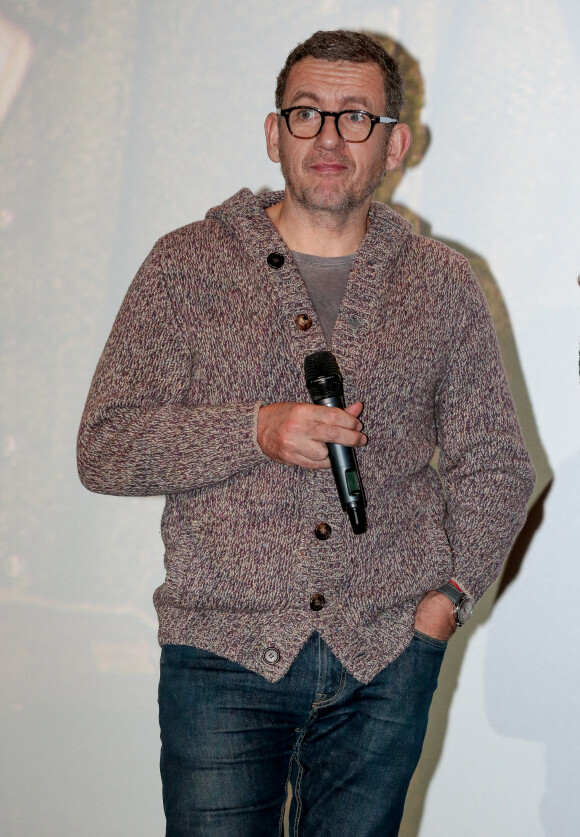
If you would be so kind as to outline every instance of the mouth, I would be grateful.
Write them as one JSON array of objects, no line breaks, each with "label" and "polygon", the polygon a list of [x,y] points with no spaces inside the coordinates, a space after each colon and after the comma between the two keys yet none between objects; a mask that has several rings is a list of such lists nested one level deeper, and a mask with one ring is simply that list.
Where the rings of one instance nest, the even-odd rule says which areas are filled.
[{"label": "mouth", "polygon": [[336,161],[320,161],[310,166],[311,170],[321,174],[338,174],[348,170],[348,166]]}]

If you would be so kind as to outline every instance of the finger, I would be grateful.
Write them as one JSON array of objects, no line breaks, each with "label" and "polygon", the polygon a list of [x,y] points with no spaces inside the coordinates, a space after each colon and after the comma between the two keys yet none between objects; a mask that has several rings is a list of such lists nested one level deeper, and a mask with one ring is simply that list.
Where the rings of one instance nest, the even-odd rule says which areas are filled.
[{"label": "finger", "polygon": [[356,428],[357,430],[362,431],[364,427],[364,425],[360,417],[364,407],[363,403],[360,401],[358,401],[346,407],[344,411],[350,415],[359,419],[359,423]]},{"label": "finger", "polygon": [[363,410],[363,404],[360,400],[350,405],[345,408],[345,412],[358,418]]},{"label": "finger", "polygon": [[342,427],[334,424],[320,423],[313,424],[312,437],[318,441],[352,447],[357,447],[364,446],[367,441],[367,437],[358,430]]},{"label": "finger", "polygon": [[302,457],[297,458],[296,464],[307,469],[312,470],[330,469],[331,465],[330,460],[327,455],[326,459],[318,460],[313,460]]},{"label": "finger", "polygon": [[316,412],[311,415],[314,421],[329,425],[333,425],[351,430],[361,430],[363,425],[361,421],[356,418],[358,417],[345,409],[334,407],[321,406],[316,408]]},{"label": "finger", "polygon": [[296,464],[309,469],[325,469],[330,467],[330,462],[328,454],[328,449],[325,443],[319,442],[312,439],[307,442],[302,449],[295,451],[292,464]]}]

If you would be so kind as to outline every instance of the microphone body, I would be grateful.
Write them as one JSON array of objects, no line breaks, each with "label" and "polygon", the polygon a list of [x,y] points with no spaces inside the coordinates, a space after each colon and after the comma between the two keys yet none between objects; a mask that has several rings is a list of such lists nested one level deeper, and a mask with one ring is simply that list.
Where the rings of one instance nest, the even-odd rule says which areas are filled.
[{"label": "microphone body", "polygon": [[[366,499],[354,448],[333,443],[327,443],[332,470],[342,508],[348,515],[354,534],[363,534],[366,530]],[[305,360],[305,369],[306,383],[311,399],[314,404],[344,409],[345,405],[343,385],[343,380],[334,355],[326,350],[309,354]]]}]

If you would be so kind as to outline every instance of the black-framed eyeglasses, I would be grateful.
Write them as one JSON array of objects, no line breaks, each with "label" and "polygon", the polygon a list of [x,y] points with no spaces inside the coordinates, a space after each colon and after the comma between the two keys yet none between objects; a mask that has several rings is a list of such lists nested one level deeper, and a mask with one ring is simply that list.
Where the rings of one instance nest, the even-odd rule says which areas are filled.
[{"label": "black-framed eyeglasses", "polygon": [[346,110],[338,112],[323,111],[313,106],[294,106],[289,108],[276,110],[277,114],[284,117],[289,131],[295,138],[312,139],[321,132],[326,117],[333,117],[338,135],[346,142],[356,143],[366,141],[369,137],[377,123],[395,123],[399,120],[385,116],[378,116],[362,110]]}]

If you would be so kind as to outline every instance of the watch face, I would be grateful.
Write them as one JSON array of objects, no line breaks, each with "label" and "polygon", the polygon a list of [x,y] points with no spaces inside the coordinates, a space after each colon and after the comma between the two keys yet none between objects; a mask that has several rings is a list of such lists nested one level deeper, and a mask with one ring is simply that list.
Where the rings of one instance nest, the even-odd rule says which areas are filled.
[{"label": "watch face", "polygon": [[462,624],[468,621],[472,614],[474,607],[474,603],[471,598],[465,597],[458,607],[457,611],[457,615],[458,621]]}]

